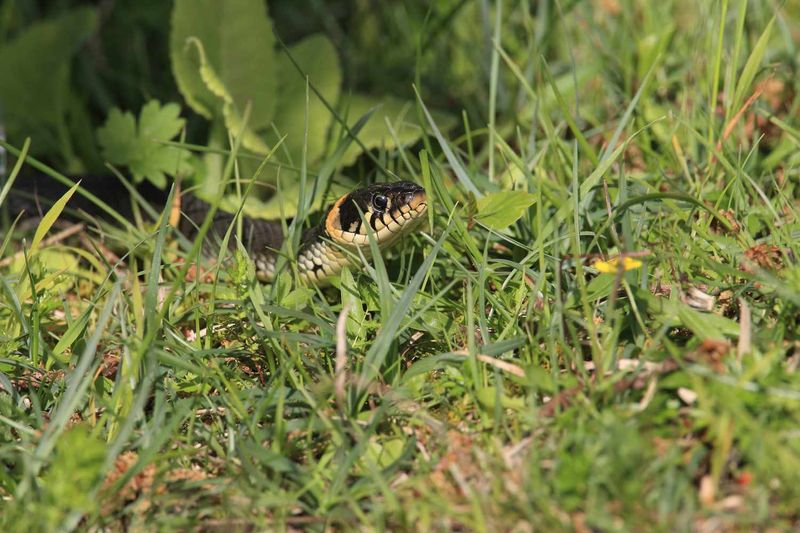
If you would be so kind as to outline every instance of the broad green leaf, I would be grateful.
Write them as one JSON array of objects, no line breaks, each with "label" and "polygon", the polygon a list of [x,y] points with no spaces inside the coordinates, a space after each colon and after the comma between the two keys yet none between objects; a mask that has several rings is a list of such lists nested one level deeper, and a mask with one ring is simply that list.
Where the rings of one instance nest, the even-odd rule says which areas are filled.
[{"label": "broad green leaf", "polygon": [[700,339],[723,339],[738,336],[740,331],[739,324],[731,319],[712,313],[704,313],[696,310],[676,299],[658,298],[646,290],[637,289],[635,292],[637,299],[641,302],[648,313],[666,325],[676,326],[681,325],[689,329]]},{"label": "broad green leaf", "polygon": [[489,227],[497,230],[506,228],[518,220],[531,205],[535,202],[536,195],[522,191],[498,191],[500,192],[490,193],[477,200],[477,210],[476,220]]},{"label": "broad green leaf", "polygon": [[[300,73],[284,52],[279,54],[278,66],[280,78],[278,97],[279,105],[276,111],[274,122],[278,134],[269,131],[266,137],[276,143],[280,136],[286,135],[285,145],[294,166],[299,167],[301,162],[306,126],[306,77]],[[289,47],[288,51],[308,78],[308,82],[316,88],[330,105],[335,105],[339,98],[342,79],[342,75],[337,52],[330,40],[322,34],[315,34]],[[312,163],[318,161],[325,153],[328,132],[333,120],[332,115],[317,95],[309,87],[308,114],[308,139],[307,162]],[[278,160],[284,160],[282,149],[278,155]]]},{"label": "broad green leaf", "polygon": [[180,108],[177,104],[169,103],[162,106],[158,101],[152,100],[142,108],[138,123],[130,112],[123,112],[118,109],[112,109],[104,126],[98,129],[97,135],[104,157],[113,164],[128,166],[134,178],[134,182],[138,183],[146,179],[162,189],[167,185],[166,177],[189,172],[192,167],[190,163],[191,154],[186,150],[162,144],[178,135],[184,124],[184,120],[179,117]]},{"label": "broad green leaf", "polygon": [[[290,174],[286,176],[282,175],[279,182],[278,193],[274,194],[263,206],[258,216],[265,218],[275,218],[285,216],[295,216],[299,205],[300,187],[299,181]],[[335,184],[329,185],[330,179],[345,153],[354,141],[348,136],[339,140],[336,150],[330,155],[325,158],[318,172],[315,180],[321,192],[327,190],[337,198],[349,190],[343,190]],[[303,209],[303,213],[307,213],[321,207],[324,201],[321,194],[305,197],[306,204]],[[369,112],[358,119],[350,129],[352,134],[358,136],[373,114]]]},{"label": "broad green leaf", "polygon": [[188,40],[193,37],[201,42],[209,68],[215,72],[231,97],[231,103],[240,117],[249,102],[251,109],[248,124],[255,132],[271,124],[276,104],[278,67],[275,52],[275,39],[271,21],[268,16],[265,2],[258,0],[176,0],[172,14],[172,28],[170,38],[170,53],[174,75],[181,93],[193,109],[207,118],[222,116],[224,102],[214,94],[202,77],[195,47],[187,46]]},{"label": "broad green leaf", "polygon": [[58,218],[62,212],[67,203],[81,183],[79,182],[72,187],[60,198],[52,206],[43,217],[36,231],[32,240],[29,252],[31,256],[36,252],[43,238],[47,233]]},{"label": "broad green leaf", "polygon": [[[243,213],[251,217],[272,220],[283,218],[290,218],[296,216],[299,193],[299,184],[295,179],[281,179],[281,194],[276,194],[268,200],[264,201],[252,195],[247,197],[244,202]],[[322,194],[317,194],[313,200],[310,210],[315,211],[321,209],[325,203],[339,197],[347,192],[347,188],[341,185],[332,185],[329,198]],[[234,195],[225,195],[220,204],[220,209],[229,212],[235,212],[239,205],[239,199]]]},{"label": "broad green leaf", "polygon": [[280,300],[280,306],[292,310],[301,310],[305,308],[315,293],[311,288],[298,286],[293,289]]},{"label": "broad green leaf", "polygon": [[[349,127],[366,113],[374,109],[371,119],[358,134],[358,138],[367,149],[384,148],[390,150],[411,144],[420,139],[425,131],[418,121],[414,103],[390,97],[376,98],[364,95],[353,94],[343,98],[340,107],[340,114],[347,117]],[[444,113],[432,112],[431,116],[441,132],[455,126],[455,117]],[[339,163],[343,166],[352,165],[363,151],[360,144],[353,142]]]},{"label": "broad green leaf", "polygon": [[199,71],[202,79],[209,91],[220,100],[221,108],[221,113],[225,126],[230,133],[242,136],[242,144],[247,148],[261,154],[269,153],[270,149],[249,125],[245,125],[243,117],[236,108],[232,95],[207,59],[203,43],[195,37],[191,37],[186,41],[197,50],[199,61]]},{"label": "broad green leaf", "polygon": [[83,8],[70,11],[61,16],[32,25],[0,48],[0,97],[3,119],[10,138],[33,137],[31,149],[32,154],[60,155],[69,163],[75,164],[69,139],[66,134],[67,128],[65,119],[68,97],[69,67],[71,57],[94,31],[96,26],[96,15],[93,9]]},{"label": "broad green leaf", "polygon": [[[606,274],[597,276],[591,280],[587,286],[587,296],[589,300],[593,302],[605,298],[609,296],[615,284],[616,274]],[[576,301],[575,294],[569,294],[567,306],[575,305]]]}]

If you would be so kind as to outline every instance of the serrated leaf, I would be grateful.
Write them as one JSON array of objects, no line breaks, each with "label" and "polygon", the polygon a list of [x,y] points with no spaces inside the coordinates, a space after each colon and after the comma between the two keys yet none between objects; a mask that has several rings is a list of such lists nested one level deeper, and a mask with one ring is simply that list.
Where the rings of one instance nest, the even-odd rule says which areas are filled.
[{"label": "serrated leaf", "polygon": [[162,107],[157,100],[151,100],[143,106],[140,114],[139,125],[139,134],[143,139],[162,140],[167,140],[176,136],[181,130],[185,122],[180,116],[180,106],[174,103],[167,103]]},{"label": "serrated leaf", "polygon": [[536,196],[527,192],[519,191],[498,191],[500,192],[490,193],[477,200],[477,214],[475,218],[477,221],[493,229],[497,230],[506,228],[517,221],[524,213],[527,209],[535,203]]},{"label": "serrated leaf", "polygon": [[153,150],[145,150],[143,156],[129,163],[129,168],[134,177],[134,182],[138,183],[146,179],[158,188],[163,189],[167,187],[167,175],[175,175],[180,170],[187,169],[184,163],[188,156],[188,152],[174,147],[167,146],[163,146]]},{"label": "serrated leaf", "polygon": [[161,144],[177,136],[184,124],[184,120],[179,116],[180,108],[177,104],[169,103],[162,106],[158,101],[152,100],[144,105],[140,113],[138,125],[132,113],[112,109],[106,122],[97,132],[98,141],[102,148],[103,156],[112,164],[128,166],[134,178],[134,182],[138,183],[146,179],[163,190],[167,184],[167,177],[191,171],[190,153],[182,148]]},{"label": "serrated leaf", "polygon": [[129,161],[136,150],[137,141],[136,126],[136,120],[132,113],[128,112],[123,113],[120,109],[114,108],[110,112],[106,121],[105,125],[98,129],[98,140],[101,145],[104,157],[110,162],[117,164],[125,164]]},{"label": "serrated leaf", "polygon": [[[384,148],[391,150],[401,146],[406,146],[419,140],[425,131],[419,123],[413,102],[390,97],[378,98],[362,95],[354,94],[343,97],[339,112],[346,117],[350,126],[370,110],[374,110],[373,115],[357,136],[366,149]],[[364,150],[354,141],[345,153],[340,162],[342,166],[352,165]],[[446,113],[432,112],[432,117],[442,132],[454,126],[456,122],[454,117]]]},{"label": "serrated leaf", "polygon": [[170,53],[174,75],[181,93],[193,109],[210,119],[213,115],[222,116],[224,102],[209,87],[200,72],[197,54],[187,46],[187,40],[193,37],[202,43],[208,67],[212,69],[230,96],[237,113],[241,114],[247,105],[251,103],[251,112],[248,124],[255,131],[267,127],[273,118],[277,91],[277,68],[274,32],[264,2],[259,0],[176,0],[172,14],[172,26],[170,38]]},{"label": "serrated leaf", "polygon": [[12,40],[4,43],[0,49],[0,99],[4,123],[11,139],[29,136],[33,138],[32,154],[59,154],[67,161],[73,156],[69,142],[60,132],[66,131],[65,115],[67,104],[70,59],[96,28],[95,10],[83,8],[70,11],[61,16],[31,25]]}]

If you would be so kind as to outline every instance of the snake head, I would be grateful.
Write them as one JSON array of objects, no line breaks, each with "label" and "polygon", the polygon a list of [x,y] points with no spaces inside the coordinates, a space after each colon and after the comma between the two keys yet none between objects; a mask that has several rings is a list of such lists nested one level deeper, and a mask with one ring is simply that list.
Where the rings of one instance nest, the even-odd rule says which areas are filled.
[{"label": "snake head", "polygon": [[400,237],[418,226],[427,210],[427,198],[424,188],[412,182],[402,181],[393,183],[379,184],[356,190],[340,198],[331,209],[326,220],[326,229],[329,236],[334,240],[342,244],[360,246],[369,244],[368,231],[371,229],[378,245],[382,246],[390,244]]}]

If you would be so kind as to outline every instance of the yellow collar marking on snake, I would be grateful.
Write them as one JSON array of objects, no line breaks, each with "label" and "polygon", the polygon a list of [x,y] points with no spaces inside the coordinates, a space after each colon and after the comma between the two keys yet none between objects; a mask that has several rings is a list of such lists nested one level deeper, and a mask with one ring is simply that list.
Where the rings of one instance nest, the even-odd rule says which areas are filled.
[{"label": "yellow collar marking on snake", "polygon": [[323,284],[332,276],[338,274],[344,266],[350,263],[349,257],[339,246],[354,252],[360,249],[367,258],[370,254],[368,232],[372,231],[376,243],[383,249],[393,244],[402,236],[410,233],[424,220],[423,216],[427,211],[427,197],[423,188],[410,181],[375,185],[354,191],[337,199],[320,225],[306,232],[297,260],[299,273],[308,282]]}]

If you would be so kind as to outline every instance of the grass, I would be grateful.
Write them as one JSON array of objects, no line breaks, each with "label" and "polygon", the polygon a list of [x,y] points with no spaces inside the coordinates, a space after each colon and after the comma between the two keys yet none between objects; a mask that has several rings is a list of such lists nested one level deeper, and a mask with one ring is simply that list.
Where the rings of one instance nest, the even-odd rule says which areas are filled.
[{"label": "grass", "polygon": [[[797,200],[800,129],[796,50],[800,34],[799,12],[790,2],[538,2],[538,19],[521,3],[507,3],[479,46],[486,59],[482,107],[469,107],[461,132],[441,132],[426,110],[428,96],[421,89],[417,112],[431,128],[423,144],[376,156],[385,169],[426,185],[432,210],[429,227],[360,270],[346,271],[331,289],[298,286],[290,268],[271,285],[259,285],[241,252],[216,265],[198,254],[200,246],[180,245],[166,223],[85,222],[93,230],[48,243],[43,230],[65,214],[53,212],[30,247],[34,232],[17,225],[0,246],[0,487],[3,529],[176,528],[202,527],[561,530],[790,529],[800,524],[800,205]],[[535,201],[516,221],[498,228],[480,221],[481,196],[510,188],[530,193]],[[431,23],[438,33],[420,53],[418,68],[463,36],[462,19]],[[332,178],[350,184],[372,177],[363,164]],[[633,268],[605,273],[596,260],[623,256]],[[457,75],[466,50],[450,50]]]}]

